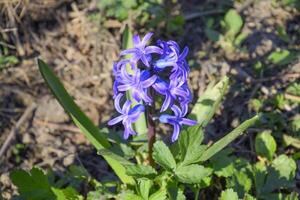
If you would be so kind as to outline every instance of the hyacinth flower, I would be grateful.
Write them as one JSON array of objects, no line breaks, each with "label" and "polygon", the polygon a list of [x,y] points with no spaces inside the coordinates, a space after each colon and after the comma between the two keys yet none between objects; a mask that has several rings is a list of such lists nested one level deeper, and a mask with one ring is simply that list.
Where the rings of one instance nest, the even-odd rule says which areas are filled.
[{"label": "hyacinth flower", "polygon": [[148,96],[147,92],[147,88],[149,88],[156,81],[157,77],[156,75],[151,75],[151,74],[148,70],[144,70],[136,69],[133,74],[134,75],[129,75],[125,67],[124,66],[121,70],[121,75],[117,89],[122,92],[126,91],[131,90],[133,99],[138,102],[142,100],[147,103],[151,103],[152,99]]},{"label": "hyacinth flower", "polygon": [[[120,122],[124,125],[124,139],[126,139],[131,135],[137,134],[132,128],[132,123],[136,122],[141,114],[147,110],[149,150],[155,139],[154,124],[154,120],[158,118],[161,123],[168,123],[174,127],[172,138],[172,142],[176,141],[179,135],[181,127],[185,125],[191,126],[196,124],[196,122],[185,117],[188,111],[188,105],[192,99],[192,95],[188,86],[188,81],[189,67],[186,61],[186,57],[188,53],[188,48],[186,47],[181,51],[179,45],[174,41],[164,41],[158,40],[157,46],[146,46],[153,34],[148,32],[142,40],[137,34],[133,38],[133,48],[128,49],[121,51],[121,56],[128,55],[133,55],[128,59],[121,59],[113,65],[113,73],[115,77],[115,81],[113,87],[116,110],[121,114],[107,123],[111,126]],[[161,95],[164,100],[160,108],[154,109],[153,96]],[[131,99],[125,99],[127,97],[124,93],[130,91]],[[173,111],[174,115],[164,114],[169,109]],[[120,103],[124,98],[125,102],[121,110]],[[130,65],[130,70],[127,69]],[[147,106],[144,108],[143,104]]]},{"label": "hyacinth flower", "polygon": [[147,42],[148,42],[153,34],[154,33],[147,33],[143,39],[141,40],[139,36],[138,35],[134,35],[133,38],[133,43],[134,47],[126,50],[122,50],[121,55],[133,54],[132,55],[131,61],[136,62],[139,60],[140,60],[148,67],[150,67],[149,61],[151,60],[151,53],[153,53],[162,54],[163,50],[156,46],[150,46],[146,47]]},{"label": "hyacinth flower", "polygon": [[140,104],[136,105],[132,108],[131,107],[131,101],[127,100],[126,101],[121,109],[120,105],[120,101],[123,95],[123,94],[120,93],[115,99],[115,107],[116,109],[121,115],[113,119],[108,122],[108,125],[113,125],[118,123],[122,121],[122,123],[124,126],[124,139],[126,139],[130,136],[128,135],[136,135],[136,133],[132,128],[132,123],[136,121],[139,118],[140,114],[144,112],[145,110],[144,106]]},{"label": "hyacinth flower", "polygon": [[191,102],[191,97],[190,90],[186,87],[185,82],[176,80],[172,80],[168,83],[162,80],[158,80],[154,85],[153,83],[153,88],[159,93],[165,96],[165,99],[161,107],[160,112],[164,112],[165,111],[174,104],[175,100],[178,99],[182,105],[184,103],[189,103],[190,100]]},{"label": "hyacinth flower", "polygon": [[[162,123],[168,123],[174,126],[172,137],[172,142],[176,141],[178,138],[180,130],[182,126],[183,125],[187,125],[192,126],[197,124],[197,122],[196,121],[183,117],[186,115],[187,109],[179,109],[179,107],[175,105],[174,104],[171,108],[171,109],[174,113],[174,117],[173,115],[166,114],[162,114],[159,118],[159,121]],[[185,105],[184,107],[186,107]]]}]

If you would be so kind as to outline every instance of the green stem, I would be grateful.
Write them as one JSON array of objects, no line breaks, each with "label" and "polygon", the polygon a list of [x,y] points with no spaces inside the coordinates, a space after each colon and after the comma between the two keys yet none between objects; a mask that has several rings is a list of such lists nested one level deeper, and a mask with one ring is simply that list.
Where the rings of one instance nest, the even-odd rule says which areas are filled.
[{"label": "green stem", "polygon": [[199,200],[200,188],[197,188],[195,192],[195,200]]}]

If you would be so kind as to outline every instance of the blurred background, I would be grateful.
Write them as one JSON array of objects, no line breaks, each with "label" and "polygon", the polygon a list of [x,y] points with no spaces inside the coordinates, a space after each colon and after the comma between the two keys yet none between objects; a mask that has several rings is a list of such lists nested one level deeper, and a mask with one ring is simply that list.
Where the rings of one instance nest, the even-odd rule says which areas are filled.
[{"label": "blurred background", "polygon": [[[279,152],[294,156],[297,161],[300,156],[300,47],[300,0],[294,0],[159,0],[33,0],[0,0],[0,189],[2,197],[9,199],[15,190],[9,179],[9,172],[14,168],[31,169],[34,165],[46,169],[52,167],[58,174],[67,170],[72,164],[82,163],[94,177],[110,176],[109,168],[96,153],[85,138],[73,124],[47,88],[38,70],[35,59],[39,57],[45,60],[61,79],[76,101],[92,120],[101,126],[113,116],[114,110],[112,98],[112,63],[117,60],[120,51],[122,33],[126,25],[141,36],[150,31],[154,32],[153,43],[156,39],[177,40],[182,48],[187,45],[190,49],[188,60],[191,69],[190,82],[195,101],[210,83],[215,83],[227,74],[230,78],[230,87],[225,100],[213,121],[207,128],[206,142],[214,141],[255,113],[262,111],[268,113],[267,123],[258,127],[252,128],[249,132],[257,133],[263,130],[269,130],[276,139]],[[253,139],[256,134],[247,134],[231,145],[241,155],[254,160],[248,152],[253,152]],[[298,169],[296,184],[300,188],[300,173]]]}]

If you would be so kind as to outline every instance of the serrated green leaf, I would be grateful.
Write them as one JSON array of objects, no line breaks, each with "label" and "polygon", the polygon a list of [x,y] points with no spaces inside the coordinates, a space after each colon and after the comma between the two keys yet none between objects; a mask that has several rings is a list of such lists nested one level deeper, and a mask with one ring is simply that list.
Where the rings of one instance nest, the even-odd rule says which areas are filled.
[{"label": "serrated green leaf", "polygon": [[206,148],[206,146],[204,145],[199,145],[202,143],[204,136],[203,132],[199,124],[195,126],[189,127],[187,129],[183,130],[181,134],[178,141],[181,154],[181,165],[187,165],[195,163],[199,161],[202,154]]},{"label": "serrated green leaf", "polygon": [[144,179],[139,179],[138,182],[139,192],[142,197],[144,200],[148,200],[149,199],[149,195],[150,189],[151,188],[153,184],[151,180],[143,178]]},{"label": "serrated green leaf", "polygon": [[253,168],[254,180],[256,191],[258,195],[261,194],[262,190],[264,186],[266,177],[268,172],[267,173],[267,168],[265,163],[262,161],[258,162],[253,166]]},{"label": "serrated green leaf", "polygon": [[176,177],[180,182],[193,184],[194,183],[200,183],[205,177],[209,176],[212,172],[212,170],[208,168],[203,167],[202,165],[193,164],[191,165],[178,167],[175,171],[175,175]]},{"label": "serrated green leaf", "polygon": [[169,149],[164,142],[160,141],[156,141],[153,148],[153,157],[156,162],[157,163],[161,166],[168,170],[172,170],[176,167],[176,163],[174,158],[172,154]]},{"label": "serrated green leaf", "polygon": [[261,156],[266,157],[268,160],[272,160],[273,156],[276,151],[276,146],[277,148],[276,142],[272,135],[271,136],[271,131],[264,131],[256,136],[255,141],[255,149],[257,154]]},{"label": "serrated green leaf", "polygon": [[126,166],[126,173],[131,176],[138,177],[147,177],[156,175],[157,173],[155,169],[148,165],[147,166],[143,165],[133,165],[129,166]]},{"label": "serrated green leaf", "polygon": [[227,187],[229,188],[233,188],[238,194],[238,196],[243,197],[245,193],[249,192],[249,189],[250,191],[252,185],[252,181],[245,172],[241,171],[236,171],[233,175],[232,177],[227,179]]},{"label": "serrated green leaf", "polygon": [[241,31],[241,29],[243,26],[243,21],[241,17],[237,11],[233,9],[230,9],[226,14],[224,18],[225,25],[227,30],[226,35],[225,37],[229,37],[229,38],[232,42],[233,40],[237,34]]},{"label": "serrated green leaf", "polygon": [[[45,81],[58,101],[70,116],[75,124],[79,127],[84,134],[93,145],[98,150],[110,147],[110,144],[107,139],[105,134],[100,131],[93,123],[80,109],[75,103],[70,95],[69,95],[60,81],[46,63],[39,59],[38,58],[38,63],[39,69]],[[125,174],[125,168],[116,160],[108,156],[104,156],[104,158],[112,168],[116,174],[121,180],[124,183],[130,184],[134,184],[134,180],[130,177]]]},{"label": "serrated green leaf", "polygon": [[20,194],[20,196],[26,200],[54,200],[55,196],[51,189],[51,187],[49,183],[46,175],[41,170],[37,168],[33,168],[29,173],[23,170],[17,170],[13,171],[10,175],[10,177],[14,185],[16,185]]},{"label": "serrated green leaf", "polygon": [[228,77],[224,77],[221,81],[211,88],[207,88],[205,92],[201,95],[200,96],[193,108],[190,115],[188,116],[190,117],[196,120],[197,120],[199,126],[205,127],[209,122],[213,116],[219,106],[224,95],[227,89],[229,80]]},{"label": "serrated green leaf", "polygon": [[232,131],[221,139],[215,143],[204,152],[201,158],[201,161],[206,161],[225,147],[231,142],[239,136],[242,135],[245,130],[260,120],[260,116],[258,115],[257,115],[252,118],[245,121],[239,126]]},{"label": "serrated green leaf", "polygon": [[167,191],[164,189],[160,189],[160,190],[152,194],[149,198],[149,200],[166,200],[167,198]]},{"label": "serrated green leaf", "polygon": [[239,200],[237,193],[232,190],[234,189],[228,189],[224,191],[222,191],[221,195],[218,200]]},{"label": "serrated green leaf", "polygon": [[265,185],[262,189],[262,193],[268,193],[273,191],[273,190],[281,188],[286,187],[286,188],[293,187],[296,170],[297,169],[295,161],[291,158],[285,155],[280,155],[272,161],[271,167],[268,172]]},{"label": "serrated green leaf", "polygon": [[179,188],[178,186],[174,185],[175,186],[168,187],[168,195],[170,199],[171,200],[186,200],[186,198],[183,192],[183,189]]},{"label": "serrated green leaf", "polygon": [[227,177],[232,176],[235,171],[234,161],[237,159],[235,156],[228,155],[232,153],[232,150],[228,149],[224,149],[217,154],[212,157],[211,157],[210,161],[212,164],[213,169],[215,174],[220,177]]},{"label": "serrated green leaf", "polygon": [[71,187],[68,187],[64,189],[60,189],[54,188],[52,186],[52,190],[56,197],[56,200],[82,200],[84,199],[83,196],[82,196],[75,190]]}]

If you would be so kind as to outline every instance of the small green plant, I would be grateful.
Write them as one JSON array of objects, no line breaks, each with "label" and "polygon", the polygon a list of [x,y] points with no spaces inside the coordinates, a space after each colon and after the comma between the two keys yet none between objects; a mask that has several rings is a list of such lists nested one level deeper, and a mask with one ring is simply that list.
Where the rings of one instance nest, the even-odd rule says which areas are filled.
[{"label": "small green plant", "polygon": [[235,9],[231,9],[229,10],[228,10],[224,17],[224,18],[220,23],[224,31],[221,33],[213,29],[213,22],[208,21],[206,30],[205,31],[206,36],[211,40],[217,42],[220,46],[223,49],[228,53],[230,53],[234,51],[238,48],[239,48],[244,39],[247,37],[247,33],[241,32],[244,23],[242,18],[239,14]]},{"label": "small green plant", "polygon": [[[111,126],[121,121],[124,126],[124,133],[105,128],[99,129],[79,108],[65,89],[62,84],[45,62],[38,60],[39,69],[45,81],[59,102],[74,122],[97,150],[98,154],[104,158],[118,179],[109,176],[101,181],[96,180],[81,166],[72,166],[64,176],[57,179],[52,171],[46,174],[38,168],[34,168],[29,172],[22,170],[16,170],[11,173],[11,179],[18,188],[20,198],[26,200],[53,199],[111,199],[161,200],[168,199],[217,199],[223,200],[242,199],[273,199],[281,197],[293,199],[298,198],[296,193],[286,194],[282,189],[290,190],[294,183],[296,165],[294,160],[285,155],[276,156],[276,143],[270,132],[264,132],[258,135],[255,141],[255,149],[258,155],[258,161],[253,165],[247,160],[236,157],[231,149],[226,148],[231,142],[243,134],[249,127],[269,118],[261,113],[245,121],[213,144],[204,143],[205,129],[218,109],[229,85],[229,77],[224,77],[219,83],[209,86],[196,102],[189,115],[185,117],[191,98],[187,83],[187,76],[189,69],[184,59],[187,54],[187,47],[180,53],[178,44],[173,41],[164,42],[160,41],[161,46],[146,46],[146,41],[151,37],[151,33],[141,40],[138,36],[134,36],[132,42],[130,30],[126,29],[123,45],[127,49],[122,52],[126,59],[114,64],[114,73],[116,77],[114,88],[115,108],[121,114],[108,122]],[[168,123],[174,127],[171,143],[165,142],[155,133],[154,120],[158,120],[163,123]],[[163,102],[154,102],[151,94],[155,91],[165,97]],[[201,193],[208,188],[215,188],[219,193]],[[137,69],[137,60],[141,60],[143,67]],[[138,78],[129,78],[140,75],[142,84],[137,84]],[[149,53],[158,53],[157,57],[150,58]],[[164,67],[171,66],[175,69],[164,71]],[[88,191],[82,191],[80,185],[84,184]],[[224,177],[226,188],[220,183]],[[151,84],[154,91],[147,91]],[[167,76],[161,76],[163,72],[167,72]],[[158,105],[159,112],[153,108]],[[126,54],[133,54],[132,58]],[[172,110],[176,116],[171,115]],[[180,98],[174,98],[177,94]]]}]

